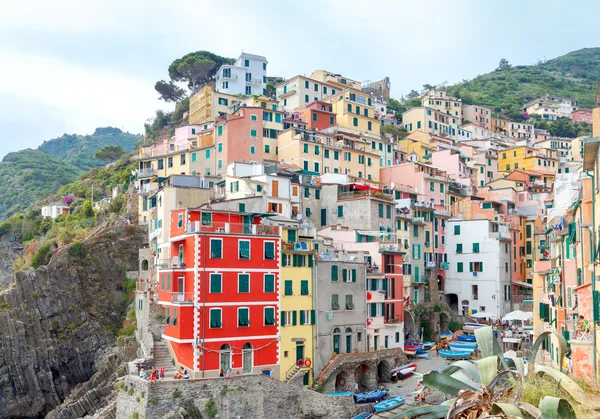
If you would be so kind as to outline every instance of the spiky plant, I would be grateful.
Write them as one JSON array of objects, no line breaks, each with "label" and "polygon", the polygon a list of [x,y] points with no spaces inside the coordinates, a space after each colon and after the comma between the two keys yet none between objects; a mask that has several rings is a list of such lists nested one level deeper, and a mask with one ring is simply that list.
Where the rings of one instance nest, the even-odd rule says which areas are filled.
[{"label": "spiky plant", "polygon": [[[453,397],[440,405],[419,407],[405,411],[393,418],[448,419],[500,418],[507,419],[529,417],[545,419],[569,419],[577,417],[568,400],[547,396],[541,399],[538,407],[520,401],[523,389],[524,364],[522,359],[515,357],[505,358],[497,341],[493,336],[492,327],[484,327],[476,331],[477,342],[484,358],[477,361],[457,361],[438,371],[433,371],[423,376],[423,387],[435,389]],[[576,402],[584,404],[589,402],[585,393],[577,384],[561,371],[542,366],[535,368],[535,358],[541,342],[550,331],[540,335],[534,344],[528,375],[548,376],[556,380],[559,384]],[[561,361],[566,351],[566,342],[560,333],[555,335],[559,341]]]}]

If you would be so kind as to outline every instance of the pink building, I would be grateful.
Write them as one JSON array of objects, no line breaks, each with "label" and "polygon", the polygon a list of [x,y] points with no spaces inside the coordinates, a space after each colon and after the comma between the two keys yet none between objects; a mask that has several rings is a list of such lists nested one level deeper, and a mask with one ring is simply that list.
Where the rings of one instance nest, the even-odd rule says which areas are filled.
[{"label": "pink building", "polygon": [[452,150],[447,149],[438,151],[432,153],[432,165],[447,172],[449,178],[454,180],[469,187],[471,186],[471,182],[469,169],[466,167],[465,156]]},{"label": "pink building", "polygon": [[263,161],[263,122],[262,117],[263,109],[260,107],[244,107],[231,114],[226,114],[216,118],[215,124],[216,174],[225,174],[228,163],[233,162],[241,162],[250,163]]},{"label": "pink building", "polygon": [[538,129],[534,129],[534,138],[535,143],[536,143],[550,139],[551,136],[549,131],[548,130]]},{"label": "pink building", "polygon": [[207,130],[212,129],[214,123],[210,122],[205,124],[197,125],[189,125],[181,127],[175,129],[175,143],[183,143],[188,141],[186,140],[194,139],[199,134],[203,131]]},{"label": "pink building", "polygon": [[463,105],[463,119],[471,122],[486,129],[491,130],[492,128],[492,109],[484,106],[476,105]]},{"label": "pink building", "polygon": [[446,172],[430,165],[414,162],[408,162],[404,164],[381,168],[380,173],[380,181],[384,184],[389,186],[393,183],[411,186],[415,191],[417,195],[417,201],[431,203],[445,207],[446,204],[445,199],[447,188],[447,177]]},{"label": "pink building", "polygon": [[578,109],[574,111],[573,111],[571,115],[571,120],[574,121],[585,122],[591,125],[592,123],[592,110],[588,109]]}]

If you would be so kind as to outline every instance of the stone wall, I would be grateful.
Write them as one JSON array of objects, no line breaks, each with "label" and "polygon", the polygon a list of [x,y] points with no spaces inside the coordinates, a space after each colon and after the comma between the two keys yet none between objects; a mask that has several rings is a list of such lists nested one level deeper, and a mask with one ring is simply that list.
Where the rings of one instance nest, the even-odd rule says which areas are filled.
[{"label": "stone wall", "polygon": [[158,305],[146,298],[147,293],[141,292],[136,292],[136,337],[139,347],[137,356],[141,358],[149,358],[153,357],[154,342],[160,340],[162,332],[162,321],[164,317],[164,310]]},{"label": "stone wall", "polygon": [[[355,405],[351,397],[330,397],[302,387],[287,384],[264,375],[233,376],[229,379],[221,378],[185,381],[162,381],[151,385],[146,381],[129,375],[123,379],[118,396],[116,413],[118,418],[128,418],[137,413],[138,419],[167,417],[186,410],[195,409],[207,417],[233,418],[295,419],[303,417],[339,419],[346,419],[365,410],[365,406]],[[207,411],[211,404],[214,409],[211,416]]]}]

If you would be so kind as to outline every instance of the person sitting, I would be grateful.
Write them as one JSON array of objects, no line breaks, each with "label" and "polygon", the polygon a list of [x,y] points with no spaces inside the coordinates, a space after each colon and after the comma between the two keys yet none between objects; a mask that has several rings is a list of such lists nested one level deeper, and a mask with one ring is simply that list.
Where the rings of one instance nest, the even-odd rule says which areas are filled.
[{"label": "person sitting", "polygon": [[159,372],[160,378],[160,379],[164,379],[165,376],[165,372],[164,367],[161,367]]},{"label": "person sitting", "polygon": [[183,380],[184,379],[186,380],[190,378],[187,370],[184,370],[183,376]]},{"label": "person sitting", "polygon": [[142,367],[139,372],[139,378],[143,379],[147,379],[147,375],[144,370],[143,367]]},{"label": "person sitting", "polygon": [[178,371],[175,375],[174,378],[177,379],[181,379],[183,377],[183,373],[184,371],[183,367],[180,367]]}]

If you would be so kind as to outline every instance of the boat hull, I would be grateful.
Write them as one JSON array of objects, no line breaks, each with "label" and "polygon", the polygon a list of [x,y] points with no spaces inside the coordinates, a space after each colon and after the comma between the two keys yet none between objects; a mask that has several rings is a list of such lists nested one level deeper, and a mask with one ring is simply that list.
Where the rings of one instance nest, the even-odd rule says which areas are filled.
[{"label": "boat hull", "polygon": [[458,341],[467,342],[476,342],[476,338],[475,336],[467,335],[457,335],[456,337]]},{"label": "boat hull", "polygon": [[374,405],[374,410],[377,412],[381,412],[393,409],[397,407],[401,406],[405,403],[405,399],[401,398],[402,397],[397,396],[384,401]]},{"label": "boat hull", "polygon": [[468,344],[448,343],[450,344],[448,345],[450,349],[450,350],[457,351],[467,351],[471,352],[475,351],[476,347],[475,343],[471,345],[469,344]]},{"label": "boat hull", "polygon": [[445,350],[439,352],[439,355],[444,358],[449,359],[466,359],[471,357],[471,353],[468,351],[461,351]]}]

